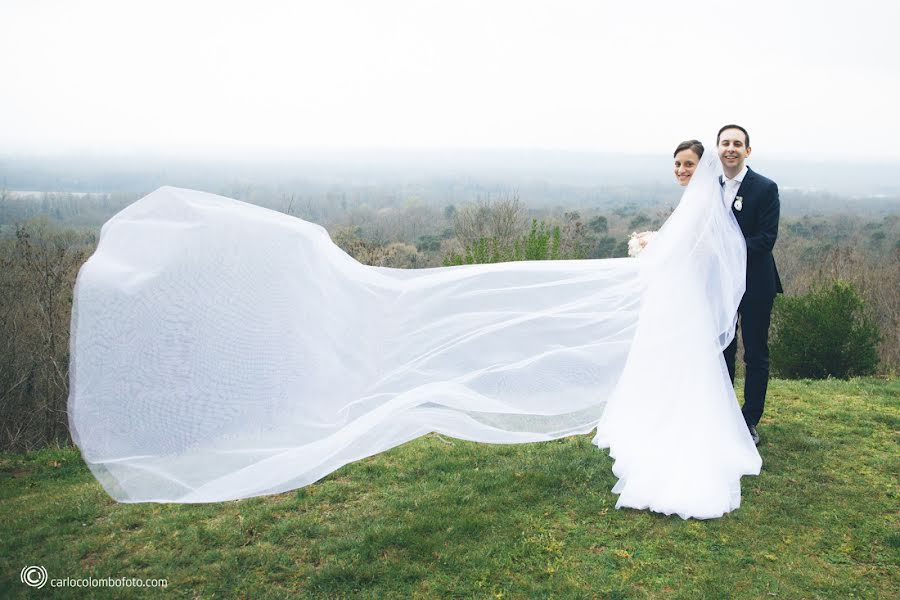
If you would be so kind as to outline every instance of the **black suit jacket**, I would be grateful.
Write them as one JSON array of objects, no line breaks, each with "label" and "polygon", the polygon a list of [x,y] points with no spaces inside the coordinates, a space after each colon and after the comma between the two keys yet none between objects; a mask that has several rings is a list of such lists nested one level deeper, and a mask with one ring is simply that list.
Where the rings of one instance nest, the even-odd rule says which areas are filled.
[{"label": "black suit jacket", "polygon": [[782,293],[783,289],[772,252],[777,237],[780,211],[780,202],[777,184],[765,177],[753,171],[749,167],[736,195],[742,198],[742,210],[737,210],[732,202],[732,210],[746,240],[748,260],[746,278],[746,290],[742,303],[760,301],[771,301],[777,293]]}]

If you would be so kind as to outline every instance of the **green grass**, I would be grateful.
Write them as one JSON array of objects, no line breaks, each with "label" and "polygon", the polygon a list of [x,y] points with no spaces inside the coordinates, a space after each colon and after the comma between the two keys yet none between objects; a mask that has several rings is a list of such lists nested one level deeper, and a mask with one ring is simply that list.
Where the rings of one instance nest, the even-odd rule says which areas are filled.
[{"label": "green grass", "polygon": [[258,597],[651,598],[889,598],[900,587],[897,476],[899,470],[900,382],[860,378],[849,382],[772,381],[762,433],[763,474],[743,479],[743,506],[722,519],[698,522],[627,509],[616,510],[610,459],[584,436],[546,443],[509,446],[479,445],[432,435],[346,467],[314,485],[282,495],[209,505],[118,505],[108,498],[73,449],[46,450],[25,455],[0,455],[0,595],[12,597],[139,596],[136,590],[29,589],[17,580],[23,565],[44,565],[52,578],[112,577],[167,578],[167,597]]}]

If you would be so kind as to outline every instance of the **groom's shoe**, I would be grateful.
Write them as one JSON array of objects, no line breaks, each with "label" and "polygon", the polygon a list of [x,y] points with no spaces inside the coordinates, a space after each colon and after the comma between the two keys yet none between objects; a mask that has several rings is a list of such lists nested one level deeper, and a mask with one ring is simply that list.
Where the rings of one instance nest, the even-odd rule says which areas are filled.
[{"label": "groom's shoe", "polygon": [[755,426],[753,425],[748,425],[749,432],[754,443],[757,447],[760,442],[760,437]]}]

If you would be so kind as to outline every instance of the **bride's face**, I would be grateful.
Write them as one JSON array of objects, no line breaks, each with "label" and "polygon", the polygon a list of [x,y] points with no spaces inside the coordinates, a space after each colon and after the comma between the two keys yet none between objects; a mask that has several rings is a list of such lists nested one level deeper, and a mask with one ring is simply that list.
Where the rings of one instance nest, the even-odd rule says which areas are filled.
[{"label": "bride's face", "polygon": [[677,153],[674,158],[674,173],[680,186],[687,186],[699,162],[699,157],[692,149],[686,149]]}]

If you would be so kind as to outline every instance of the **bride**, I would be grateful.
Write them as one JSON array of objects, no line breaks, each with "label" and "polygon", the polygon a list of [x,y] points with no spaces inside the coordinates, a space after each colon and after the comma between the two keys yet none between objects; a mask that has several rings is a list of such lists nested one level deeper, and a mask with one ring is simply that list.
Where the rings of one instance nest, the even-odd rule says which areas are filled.
[{"label": "bride", "polygon": [[313,483],[339,467],[431,432],[487,443],[535,442],[598,430],[594,442],[611,450],[619,505],[696,518],[716,518],[740,505],[740,476],[759,472],[760,460],[742,419],[721,354],[733,336],[736,308],[744,290],[746,248],[732,213],[722,204],[714,158],[697,156],[698,165],[677,208],[638,259],[535,261],[409,270],[363,266],[334,245],[322,227],[252,205],[198,191],[163,187],[126,208],[104,225],[97,250],[79,272],[73,301],[69,426],[88,466],[110,495],[120,502],[212,502],[278,493]]},{"label": "bride", "polygon": [[[681,204],[641,255],[650,282],[643,293],[641,312],[625,368],[599,422],[594,444],[609,448],[614,461],[613,472],[620,479],[612,491],[620,495],[616,507],[630,507],[695,518],[715,518],[740,506],[740,476],[759,474],[761,460],[741,414],[721,351],[733,337],[737,306],[744,291],[746,248],[734,217],[721,200],[708,159],[698,170],[704,149],[698,140],[683,141],[675,150],[675,176],[681,186],[688,186]],[[680,221],[695,222],[692,211],[709,211],[707,223],[721,235],[706,235],[702,229],[694,240],[688,227],[680,228]],[[703,188],[702,203],[694,201],[694,191]],[[691,183],[696,169],[698,181]]]}]

